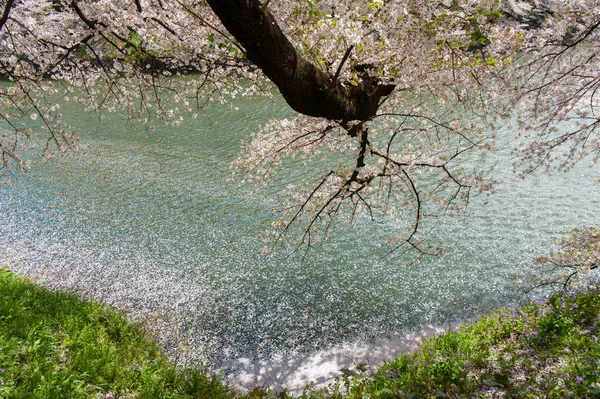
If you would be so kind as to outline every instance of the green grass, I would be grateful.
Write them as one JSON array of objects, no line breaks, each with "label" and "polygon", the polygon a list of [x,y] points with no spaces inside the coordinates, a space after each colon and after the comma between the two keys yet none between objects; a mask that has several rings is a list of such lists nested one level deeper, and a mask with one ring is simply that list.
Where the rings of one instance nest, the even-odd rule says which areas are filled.
[{"label": "green grass", "polygon": [[[417,352],[402,356],[371,373],[344,377],[326,389],[307,388],[301,397],[315,399],[327,398],[370,399],[413,398],[600,398],[600,288],[594,286],[583,292],[573,292],[519,308],[501,310],[483,317],[480,321],[424,342]],[[218,377],[209,375],[202,370],[177,370],[162,356],[156,343],[146,336],[139,326],[128,321],[117,312],[106,309],[98,303],[82,301],[72,296],[43,289],[4,269],[0,269],[0,398],[216,398],[286,398],[287,394],[258,389],[244,394],[229,389]]]},{"label": "green grass", "polygon": [[36,286],[26,280],[0,268],[0,398],[41,398],[45,399],[96,398],[229,398],[238,396],[217,377],[207,375],[201,370],[177,371],[160,353],[157,344],[147,337],[138,325],[129,322],[115,311],[107,310],[99,303],[82,301],[73,296],[50,291]]}]

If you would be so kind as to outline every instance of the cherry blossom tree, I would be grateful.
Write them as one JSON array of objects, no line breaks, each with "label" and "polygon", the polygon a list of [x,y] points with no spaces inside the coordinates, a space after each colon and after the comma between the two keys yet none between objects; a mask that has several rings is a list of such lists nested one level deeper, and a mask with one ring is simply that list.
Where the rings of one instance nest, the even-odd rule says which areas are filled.
[{"label": "cherry blossom tree", "polygon": [[284,161],[296,157],[315,163],[314,177],[300,185],[290,185],[275,226],[275,242],[290,238],[300,247],[324,238],[337,220],[353,221],[364,215],[373,219],[396,218],[399,229],[391,240],[392,250],[417,250],[417,256],[436,251],[419,241],[417,232],[426,217],[465,208],[471,195],[492,189],[478,168],[464,165],[468,153],[492,149],[494,124],[516,106],[523,131],[534,136],[523,153],[526,172],[548,162],[559,147],[566,152],[560,167],[585,154],[598,154],[596,102],[598,1],[398,0],[355,1],[351,0],[206,0],[4,0],[0,20],[0,73],[9,80],[0,89],[1,147],[4,167],[27,167],[21,155],[27,146],[40,141],[27,119],[38,119],[44,127],[44,155],[61,154],[78,145],[75,135],[62,123],[58,95],[64,101],[77,101],[93,112],[120,111],[133,120],[149,123],[157,119],[177,126],[185,117],[197,118],[212,100],[230,104],[236,96],[272,96],[275,87],[298,116],[286,120],[272,120],[245,141],[245,150],[233,167],[258,185],[276,173]]}]

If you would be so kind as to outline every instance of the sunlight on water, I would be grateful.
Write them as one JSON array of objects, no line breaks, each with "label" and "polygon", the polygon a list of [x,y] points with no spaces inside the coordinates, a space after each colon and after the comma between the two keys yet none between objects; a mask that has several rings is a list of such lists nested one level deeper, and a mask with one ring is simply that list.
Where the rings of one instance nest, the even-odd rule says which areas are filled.
[{"label": "sunlight on water", "polygon": [[[36,162],[27,176],[16,176],[0,193],[0,260],[53,286],[72,289],[123,309],[138,320],[149,319],[176,362],[206,357],[212,368],[221,370],[235,382],[235,376],[261,374],[276,362],[280,368],[307,368],[318,356],[340,357],[338,347],[346,345],[355,353],[376,341],[381,348],[404,333],[418,331],[426,325],[446,326],[518,299],[516,288],[533,258],[545,252],[571,226],[600,224],[598,212],[600,189],[595,183],[597,170],[580,166],[566,176],[535,175],[523,181],[512,176],[508,148],[486,159],[500,181],[494,196],[474,199],[468,211],[458,217],[432,221],[424,232],[447,247],[447,255],[408,267],[397,257],[391,257],[378,245],[386,239],[382,226],[361,222],[354,229],[340,227],[326,243],[309,253],[306,259],[277,252],[268,256],[257,255],[263,244],[258,238],[271,219],[268,209],[278,201],[276,192],[256,193],[231,181],[228,166],[239,150],[241,141],[270,117],[287,113],[285,106],[264,100],[240,104],[241,111],[214,107],[209,118],[187,123],[179,129],[158,128],[155,132],[137,132],[113,115],[99,128],[94,119],[83,117],[76,122],[87,149],[64,159]],[[268,383],[283,383],[287,377],[280,369]],[[380,356],[392,355],[404,342]],[[338,364],[360,361],[350,357]]]}]

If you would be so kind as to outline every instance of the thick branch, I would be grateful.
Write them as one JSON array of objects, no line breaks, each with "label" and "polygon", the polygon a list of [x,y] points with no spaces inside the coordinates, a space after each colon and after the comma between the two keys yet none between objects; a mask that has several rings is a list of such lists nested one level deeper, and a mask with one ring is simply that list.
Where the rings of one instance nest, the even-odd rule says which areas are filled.
[{"label": "thick branch", "polygon": [[299,54],[282,31],[272,14],[257,0],[208,0],[208,3],[226,28],[246,50],[248,58],[260,68],[264,73],[279,89],[285,99],[294,110],[309,116],[322,117],[334,120],[368,120],[376,114],[381,98],[390,94],[395,86],[382,84],[375,79],[365,76],[358,86],[344,85],[340,82],[336,82],[331,75],[322,71]]},{"label": "thick branch", "polygon": [[77,1],[73,0],[71,3],[71,6],[79,17],[90,29],[94,30],[96,26],[97,22],[92,20],[88,19],[82,11]]},{"label": "thick branch", "polygon": [[0,18],[0,30],[1,30],[7,21],[9,17],[10,11],[14,3],[14,0],[7,0],[1,17]]}]

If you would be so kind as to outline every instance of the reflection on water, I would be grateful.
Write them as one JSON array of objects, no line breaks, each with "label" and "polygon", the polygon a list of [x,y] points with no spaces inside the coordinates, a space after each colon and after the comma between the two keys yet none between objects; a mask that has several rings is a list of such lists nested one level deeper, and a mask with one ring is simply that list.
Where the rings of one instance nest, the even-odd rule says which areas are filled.
[{"label": "reflection on water", "polygon": [[[175,360],[182,363],[194,356],[206,356],[211,366],[249,383],[266,381],[251,377],[283,366],[268,381],[278,383],[287,381],[294,367],[301,371],[325,353],[336,357],[334,348],[367,348],[370,342],[396,342],[394,334],[463,319],[517,299],[514,288],[535,256],[544,253],[550,244],[573,225],[599,225],[600,188],[594,184],[596,169],[577,168],[567,176],[538,175],[521,181],[510,175],[510,161],[502,151],[485,159],[503,181],[494,196],[475,199],[470,209],[459,217],[436,220],[427,227],[427,234],[445,245],[448,254],[407,268],[399,257],[389,257],[379,244],[385,240],[385,228],[362,221],[354,228],[339,228],[326,243],[309,253],[305,259],[276,252],[268,256],[257,255],[263,245],[258,238],[270,219],[269,209],[278,201],[277,192],[256,193],[231,181],[228,166],[240,148],[240,142],[271,116],[287,112],[282,105],[257,100],[240,105],[241,111],[213,107],[210,117],[184,124],[181,128],[164,128],[140,133],[113,116],[99,128],[94,120],[83,117],[76,121],[86,148],[77,154],[60,160],[38,161],[27,176],[18,176],[0,191],[0,261],[52,285],[73,289],[124,309],[137,319],[150,319]],[[361,360],[348,356],[327,370]]]}]

